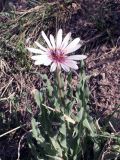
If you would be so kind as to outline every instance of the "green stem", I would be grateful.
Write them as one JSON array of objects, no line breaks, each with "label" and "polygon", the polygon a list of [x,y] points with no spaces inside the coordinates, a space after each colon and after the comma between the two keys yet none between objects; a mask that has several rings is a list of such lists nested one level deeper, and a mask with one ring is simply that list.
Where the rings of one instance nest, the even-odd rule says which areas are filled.
[{"label": "green stem", "polygon": [[63,93],[63,89],[61,77],[61,70],[58,68],[57,67],[56,73],[58,85],[58,93],[60,98],[63,98],[64,97]]}]

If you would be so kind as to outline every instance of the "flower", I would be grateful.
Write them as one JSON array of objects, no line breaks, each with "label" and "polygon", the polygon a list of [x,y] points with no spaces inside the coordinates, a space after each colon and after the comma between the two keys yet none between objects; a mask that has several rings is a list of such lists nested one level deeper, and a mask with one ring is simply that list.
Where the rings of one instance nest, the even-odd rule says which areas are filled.
[{"label": "flower", "polygon": [[48,40],[48,38],[44,32],[44,31],[41,32],[42,36],[46,42],[48,46],[47,48],[46,48],[37,42],[38,41],[35,42],[36,46],[40,49],[32,48],[27,47],[27,49],[31,52],[35,53],[37,55],[34,55],[31,57],[34,61],[35,59],[35,65],[43,65],[47,66],[51,65],[50,70],[52,72],[54,72],[58,66],[58,68],[61,68],[67,72],[69,72],[71,68],[72,69],[76,70],[78,69],[77,62],[78,60],[82,60],[86,58],[88,56],[84,55],[68,55],[71,53],[77,50],[81,47],[81,42],[80,38],[76,38],[71,42],[69,43],[71,37],[71,33],[70,32],[66,35],[64,39],[62,37],[62,29],[59,29],[58,34],[57,32],[56,40],[52,34],[50,34],[50,38]]}]

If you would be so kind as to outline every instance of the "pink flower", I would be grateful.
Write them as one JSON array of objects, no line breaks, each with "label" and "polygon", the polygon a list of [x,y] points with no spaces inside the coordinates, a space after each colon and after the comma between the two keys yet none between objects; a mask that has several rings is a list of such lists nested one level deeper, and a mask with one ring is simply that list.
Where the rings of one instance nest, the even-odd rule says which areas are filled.
[{"label": "pink flower", "polygon": [[59,29],[58,34],[57,32],[56,40],[53,35],[50,34],[50,38],[49,39],[43,31],[41,32],[43,37],[46,42],[48,46],[47,48],[46,48],[37,42],[35,42],[36,46],[40,49],[32,48],[28,48],[30,47],[26,48],[31,52],[35,53],[37,55],[34,55],[31,57],[34,61],[35,59],[35,65],[43,65],[47,66],[51,65],[50,70],[51,72],[55,71],[57,67],[60,68],[61,68],[67,72],[69,72],[71,68],[72,69],[76,70],[78,69],[77,62],[78,60],[82,60],[88,57],[85,55],[68,55],[73,52],[74,52],[80,48],[81,46],[81,42],[80,38],[76,38],[71,42],[69,44],[69,41],[71,37],[71,33],[68,33],[63,40],[62,35],[62,29]]}]

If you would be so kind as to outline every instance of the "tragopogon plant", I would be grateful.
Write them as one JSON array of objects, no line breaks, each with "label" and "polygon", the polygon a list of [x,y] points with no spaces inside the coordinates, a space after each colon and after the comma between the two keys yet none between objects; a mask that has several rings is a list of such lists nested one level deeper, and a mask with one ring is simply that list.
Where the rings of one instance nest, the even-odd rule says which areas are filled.
[{"label": "tragopogon plant", "polygon": [[[56,75],[51,82],[49,78],[46,74],[40,75],[42,83],[42,86],[40,90],[35,90],[34,93],[35,99],[37,104],[40,109],[40,112],[36,118],[32,117],[32,135],[36,142],[31,138],[29,140],[29,146],[31,150],[35,160],[43,159],[68,160],[76,160],[81,158],[86,155],[87,145],[90,137],[94,137],[94,126],[87,112],[87,105],[89,94],[88,88],[86,82],[87,77],[85,75],[83,67],[83,63],[82,61],[80,69],[77,64],[77,60],[83,60],[87,57],[84,55],[73,55],[72,53],[79,49],[82,44],[82,42],[79,37],[70,42],[71,33],[67,34],[63,40],[62,33],[62,29],[60,29],[57,34],[56,39],[51,33],[49,39],[42,30],[42,35],[44,39],[47,44],[47,47],[44,47],[36,41],[35,43],[38,48],[34,48],[26,47],[29,51],[35,54],[31,58],[35,61],[35,65],[41,65],[50,66],[50,72],[56,71]],[[72,72],[73,70],[76,75],[75,84],[74,84]],[[75,70],[79,69],[79,75]]]}]

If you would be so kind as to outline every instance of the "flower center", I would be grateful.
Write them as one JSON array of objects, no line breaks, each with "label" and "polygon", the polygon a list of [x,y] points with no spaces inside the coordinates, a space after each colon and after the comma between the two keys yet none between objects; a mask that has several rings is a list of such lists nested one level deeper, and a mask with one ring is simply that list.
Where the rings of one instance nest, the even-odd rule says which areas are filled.
[{"label": "flower center", "polygon": [[65,58],[65,55],[63,51],[59,49],[54,49],[56,50],[51,50],[50,53],[52,60],[58,62],[64,62]]}]

